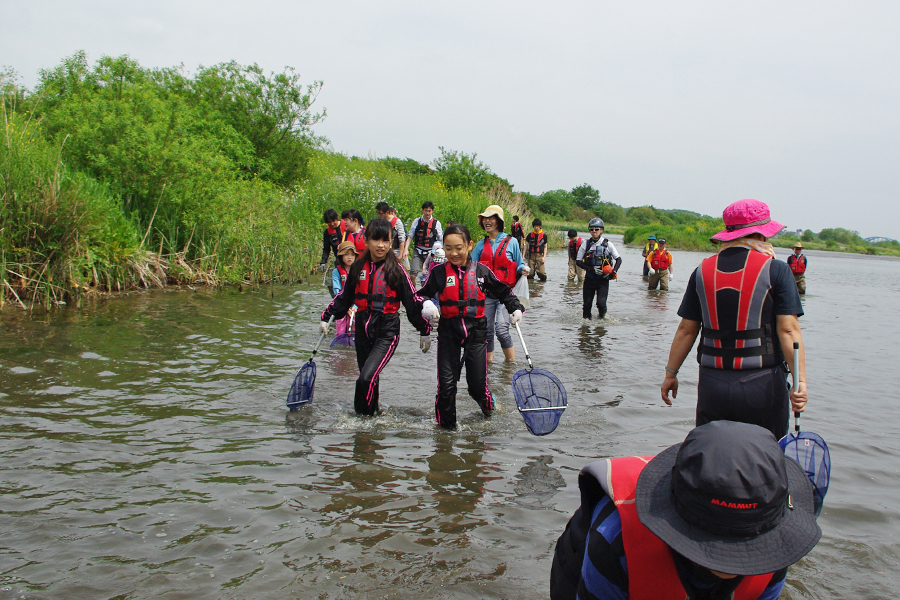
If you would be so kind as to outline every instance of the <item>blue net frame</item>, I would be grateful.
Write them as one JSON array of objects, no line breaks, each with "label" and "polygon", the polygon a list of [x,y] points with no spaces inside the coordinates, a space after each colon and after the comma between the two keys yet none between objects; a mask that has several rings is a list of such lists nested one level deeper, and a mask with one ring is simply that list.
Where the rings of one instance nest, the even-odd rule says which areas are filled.
[{"label": "blue net frame", "polygon": [[824,503],[824,498],[829,488],[831,463],[830,454],[826,443],[822,437],[815,433],[803,431],[798,433],[791,433],[778,442],[785,454],[785,455],[797,461],[806,473],[814,489],[814,506],[816,518],[821,513]]},{"label": "blue net frame", "polygon": [[300,369],[295,378],[287,397],[286,404],[289,409],[297,408],[313,401],[314,386],[316,374],[316,365],[314,361],[310,360]]},{"label": "blue net frame", "polygon": [[555,430],[559,423],[560,418],[567,405],[567,396],[564,386],[557,377],[548,371],[541,369],[523,370],[514,373],[512,382],[514,394],[518,409],[531,433],[539,436],[548,434]]}]

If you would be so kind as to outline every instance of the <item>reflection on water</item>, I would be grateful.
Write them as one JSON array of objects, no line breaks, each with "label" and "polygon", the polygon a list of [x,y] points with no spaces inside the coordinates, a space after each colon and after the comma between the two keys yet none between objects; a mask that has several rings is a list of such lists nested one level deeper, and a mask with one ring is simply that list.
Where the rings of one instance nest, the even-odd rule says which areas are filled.
[{"label": "reflection on water", "polygon": [[[0,447],[0,530],[3,534],[0,598],[118,597],[521,598],[546,597],[553,545],[580,500],[575,480],[582,465],[599,457],[655,453],[683,439],[693,422],[696,369],[688,362],[680,375],[682,391],[673,408],[662,406],[658,390],[689,269],[704,257],[699,253],[675,252],[680,274],[667,292],[646,291],[638,249],[625,248],[620,278],[610,286],[608,318],[586,322],[581,319],[581,287],[565,282],[566,254],[548,256],[548,282],[535,284],[522,327],[535,365],[555,373],[566,386],[570,403],[556,432],[543,438],[529,435],[515,407],[509,380],[525,362],[492,364],[488,376],[499,408],[489,420],[461,393],[459,432],[443,432],[434,426],[435,355],[419,353],[415,331],[405,322],[399,350],[382,375],[382,416],[362,420],[353,414],[352,395],[357,369],[353,352],[323,348],[319,355],[315,403],[292,413],[284,409],[285,393],[319,335],[315,323],[328,295],[320,287],[277,288],[251,292],[166,292],[134,295],[40,317],[5,311],[0,324],[0,416],[4,425]],[[820,254],[811,257],[803,324],[811,399],[804,426],[825,436],[834,458],[833,478],[821,524],[825,535],[817,548],[790,571],[785,598],[890,598],[900,582],[896,482],[900,466],[899,408],[893,386],[899,325],[884,312],[900,289],[899,261]]]}]

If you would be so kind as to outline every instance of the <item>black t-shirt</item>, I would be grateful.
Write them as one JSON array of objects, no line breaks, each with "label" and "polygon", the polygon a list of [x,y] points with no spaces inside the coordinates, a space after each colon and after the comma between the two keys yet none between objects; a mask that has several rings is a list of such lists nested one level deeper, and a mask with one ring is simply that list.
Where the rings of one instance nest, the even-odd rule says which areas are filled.
[{"label": "black t-shirt", "polygon": [[[773,314],[778,315],[793,315],[802,316],[804,312],[794,278],[789,266],[781,260],[772,259],[770,269],[770,279],[771,287],[769,294],[773,301]],[[702,310],[696,287],[696,269],[691,275],[681,304],[677,313],[681,318],[702,322]],[[749,252],[748,248],[737,248],[724,249],[721,254],[725,256],[729,253]]]}]

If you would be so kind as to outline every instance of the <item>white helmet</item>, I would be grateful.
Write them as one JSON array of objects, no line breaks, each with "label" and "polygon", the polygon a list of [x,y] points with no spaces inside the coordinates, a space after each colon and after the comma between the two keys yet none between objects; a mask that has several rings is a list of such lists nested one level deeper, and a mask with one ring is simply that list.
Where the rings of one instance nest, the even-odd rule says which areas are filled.
[{"label": "white helmet", "polygon": [[442,247],[437,247],[432,250],[432,262],[440,264],[446,261],[446,256],[445,252]]}]

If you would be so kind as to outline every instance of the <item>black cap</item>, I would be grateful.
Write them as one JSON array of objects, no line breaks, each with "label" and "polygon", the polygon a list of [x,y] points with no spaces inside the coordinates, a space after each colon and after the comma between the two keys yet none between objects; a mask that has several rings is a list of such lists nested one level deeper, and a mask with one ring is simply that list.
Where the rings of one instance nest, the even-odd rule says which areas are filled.
[{"label": "black cap", "polygon": [[771,432],[759,426],[727,421],[715,421],[692,430],[683,443],[671,447],[653,459],[641,473],[636,490],[637,511],[641,522],[671,548],[688,559],[706,568],[734,575],[757,575],[776,571],[796,562],[813,548],[821,536],[814,514],[812,485],[797,462],[785,456]]}]

